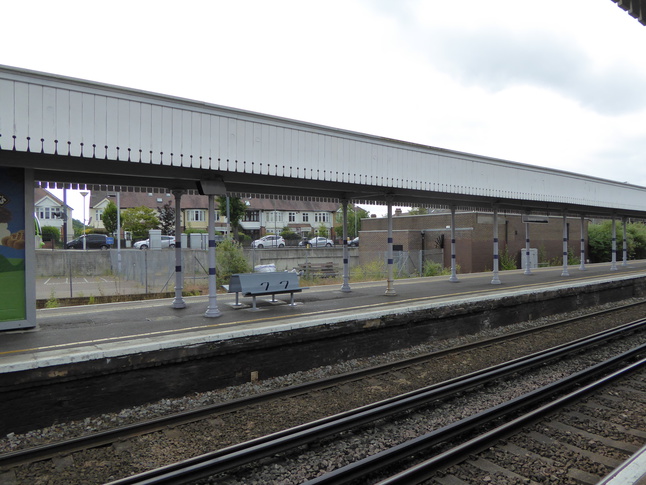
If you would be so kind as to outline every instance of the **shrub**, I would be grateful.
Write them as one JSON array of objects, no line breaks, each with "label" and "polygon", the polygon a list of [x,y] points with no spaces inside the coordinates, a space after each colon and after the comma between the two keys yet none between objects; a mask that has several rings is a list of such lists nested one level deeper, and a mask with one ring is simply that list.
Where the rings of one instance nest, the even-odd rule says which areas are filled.
[{"label": "shrub", "polygon": [[43,226],[41,230],[42,232],[42,241],[53,241],[58,244],[61,236],[60,231],[57,227],[51,226]]},{"label": "shrub", "polygon": [[228,238],[217,245],[216,256],[216,283],[218,287],[229,283],[230,275],[238,273],[247,273],[252,271],[251,264],[246,260],[241,244]]},{"label": "shrub", "polygon": [[515,257],[508,252],[507,247],[499,255],[499,261],[500,267],[499,269],[503,271],[508,270],[514,270],[518,268],[517,262]]}]

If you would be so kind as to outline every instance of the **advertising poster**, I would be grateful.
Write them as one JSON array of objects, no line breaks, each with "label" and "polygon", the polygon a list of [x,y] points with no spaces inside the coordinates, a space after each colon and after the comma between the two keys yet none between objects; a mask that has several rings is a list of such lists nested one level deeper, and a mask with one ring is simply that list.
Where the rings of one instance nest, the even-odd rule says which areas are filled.
[{"label": "advertising poster", "polygon": [[[18,320],[24,320],[26,316],[25,247],[25,235],[26,223],[25,218],[24,179],[24,171],[20,169],[13,169],[5,167],[0,167],[0,322]],[[33,231],[33,221],[30,226]]]}]

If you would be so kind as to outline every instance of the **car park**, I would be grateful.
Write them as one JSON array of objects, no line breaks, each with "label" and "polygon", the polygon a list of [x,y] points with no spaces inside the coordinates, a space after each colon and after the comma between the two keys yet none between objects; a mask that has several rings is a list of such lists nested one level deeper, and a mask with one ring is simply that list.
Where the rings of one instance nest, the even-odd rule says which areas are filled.
[{"label": "car park", "polygon": [[111,245],[107,235],[101,234],[86,234],[78,237],[67,243],[65,246],[66,249],[84,249],[84,239],[85,241],[85,249],[98,249],[105,250],[110,249]]},{"label": "car park", "polygon": [[[175,248],[175,236],[169,236],[161,235],[161,248]],[[143,249],[141,250],[149,249],[150,245],[150,239],[147,239],[134,243],[134,247],[138,249]]]},{"label": "car park", "polygon": [[302,241],[299,244],[299,246],[318,247],[334,247],[334,241],[325,237],[318,236],[320,237],[315,237],[311,239]]},{"label": "car park", "polygon": [[272,235],[267,235],[259,239],[255,240],[251,243],[251,247],[260,249],[265,248],[272,248],[270,247],[279,248],[283,248],[286,244],[284,239],[282,236]]}]

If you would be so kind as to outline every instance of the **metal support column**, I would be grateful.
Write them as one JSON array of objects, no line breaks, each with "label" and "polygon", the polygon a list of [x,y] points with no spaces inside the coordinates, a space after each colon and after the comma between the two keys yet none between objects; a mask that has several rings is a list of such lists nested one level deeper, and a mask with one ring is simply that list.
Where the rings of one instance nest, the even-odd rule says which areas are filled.
[{"label": "metal support column", "polygon": [[387,268],[388,274],[387,287],[385,295],[390,296],[395,296],[396,292],[394,288],[394,273],[393,266],[394,262],[393,249],[393,227],[392,204],[392,196],[387,196],[387,209],[388,231]]},{"label": "metal support column", "polygon": [[181,247],[181,197],[185,191],[179,190],[172,190],[175,200],[175,277],[175,297],[172,304],[172,308],[181,309],[187,307],[182,295],[183,283],[182,256]]},{"label": "metal support column", "polygon": [[222,315],[218,308],[217,303],[216,263],[215,223],[215,209],[214,196],[209,194],[208,199],[208,252],[209,272],[208,276],[209,288],[208,306],[204,316],[209,317],[218,317]]},{"label": "metal support column", "polygon": [[498,227],[498,209],[494,207],[493,220],[493,277],[491,283],[495,285],[501,284],[501,281],[499,277],[499,250]]},{"label": "metal support column", "polygon": [[616,229],[616,221],[613,215],[612,222],[612,251],[611,249],[612,257],[612,261],[610,271],[614,271],[618,270],[617,265],[617,252]]},{"label": "metal support column", "polygon": [[525,222],[525,234],[526,238],[525,253],[526,258],[525,261],[525,265],[526,265],[524,273],[526,275],[532,275],[531,267],[530,252],[530,237],[529,222]]},{"label": "metal support column", "polygon": [[585,262],[586,257],[585,248],[585,220],[583,214],[581,217],[581,225],[580,230],[581,234],[580,247],[580,265],[579,269],[582,271],[586,271]]},{"label": "metal support column", "polygon": [[350,292],[352,291],[349,284],[349,263],[348,240],[348,229],[347,225],[348,207],[348,200],[342,200],[343,224],[343,281],[341,289],[342,292]]},{"label": "metal support column", "polygon": [[568,265],[568,242],[567,219],[567,215],[563,213],[563,270],[561,276],[569,276]]},{"label": "metal support column", "polygon": [[455,218],[455,207],[451,207],[451,275],[449,279],[450,282],[458,282],[456,263],[456,241]]},{"label": "metal support column", "polygon": [[623,259],[622,266],[625,266],[624,267],[628,265],[627,260],[627,222],[625,216],[623,219],[622,217],[623,229]]}]

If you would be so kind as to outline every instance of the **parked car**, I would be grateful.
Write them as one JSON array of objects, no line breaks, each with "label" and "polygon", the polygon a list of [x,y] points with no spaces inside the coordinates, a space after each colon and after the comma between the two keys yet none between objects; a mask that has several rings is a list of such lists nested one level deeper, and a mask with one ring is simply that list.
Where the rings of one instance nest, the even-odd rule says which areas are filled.
[{"label": "parked car", "polygon": [[[161,235],[161,248],[175,248],[175,236],[169,236]],[[150,241],[151,240],[147,239],[134,243],[135,248],[144,250],[150,248]]]},{"label": "parked car", "polygon": [[98,249],[105,250],[110,249],[111,245],[108,241],[108,236],[101,234],[87,234],[76,238],[66,244],[66,249],[83,249],[83,242],[85,238],[86,249]]},{"label": "parked car", "polygon": [[272,235],[268,235],[255,240],[251,243],[251,248],[257,248],[261,249],[267,247],[276,247],[280,248],[285,247],[285,241],[282,236]]},{"label": "parked car", "polygon": [[349,246],[352,247],[358,247],[359,245],[359,237],[357,237],[350,241]]},{"label": "parked car", "polygon": [[299,244],[299,246],[306,246],[308,245],[312,247],[330,247],[334,246],[333,240],[323,237],[316,237],[311,239],[302,241]]}]

